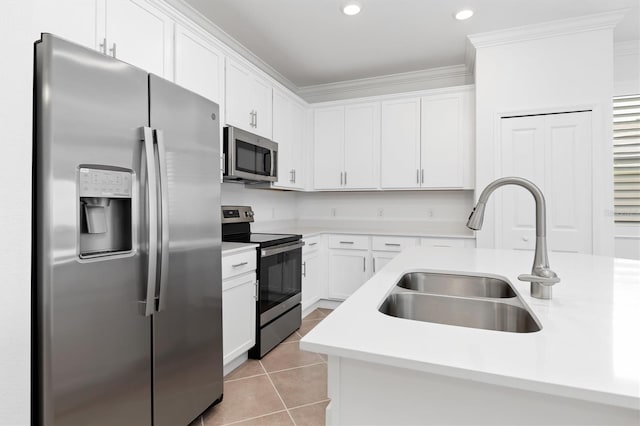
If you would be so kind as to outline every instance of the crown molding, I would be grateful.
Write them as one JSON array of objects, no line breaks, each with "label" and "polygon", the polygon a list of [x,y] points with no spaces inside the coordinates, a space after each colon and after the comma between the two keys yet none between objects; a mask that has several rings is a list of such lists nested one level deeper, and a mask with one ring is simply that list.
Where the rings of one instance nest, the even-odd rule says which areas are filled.
[{"label": "crown molding", "polygon": [[468,38],[466,38],[465,43],[465,65],[468,71],[473,75],[475,75],[476,49]]},{"label": "crown molding", "polygon": [[230,48],[237,54],[256,67],[264,72],[276,81],[288,89],[297,94],[298,87],[274,68],[264,61],[210,20],[205,16],[183,0],[165,0],[168,4],[194,22]]},{"label": "crown molding", "polygon": [[372,77],[317,85],[303,86],[298,89],[298,95],[310,102],[320,102],[348,98],[387,94],[439,87],[438,82],[445,80],[449,81],[453,79],[458,80],[454,85],[466,84],[470,82],[471,74],[468,70],[466,65],[460,64],[423,70]]},{"label": "crown molding", "polygon": [[635,55],[640,56],[640,40],[631,40],[627,41],[614,43],[614,56],[620,56]]},{"label": "crown molding", "polygon": [[572,18],[550,21],[545,23],[529,25],[502,30],[494,31],[483,33],[468,35],[468,39],[476,49],[533,40],[590,31],[606,29],[613,29],[617,23],[621,21],[624,16],[630,9],[627,8],[601,13]]}]

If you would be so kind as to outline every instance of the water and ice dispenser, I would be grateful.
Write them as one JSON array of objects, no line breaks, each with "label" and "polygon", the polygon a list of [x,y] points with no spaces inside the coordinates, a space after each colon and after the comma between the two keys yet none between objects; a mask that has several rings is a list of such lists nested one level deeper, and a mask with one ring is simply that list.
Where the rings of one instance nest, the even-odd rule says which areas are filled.
[{"label": "water and ice dispenser", "polygon": [[79,252],[81,258],[122,254],[132,251],[133,242],[132,221],[132,184],[133,176],[132,172],[125,169],[109,167],[101,168],[97,166],[86,167],[82,166],[79,170],[78,178],[79,212],[80,225]]}]

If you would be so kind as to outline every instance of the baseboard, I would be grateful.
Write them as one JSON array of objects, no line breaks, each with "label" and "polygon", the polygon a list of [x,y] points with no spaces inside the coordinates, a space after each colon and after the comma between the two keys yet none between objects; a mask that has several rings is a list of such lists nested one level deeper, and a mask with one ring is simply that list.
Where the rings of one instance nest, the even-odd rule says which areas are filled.
[{"label": "baseboard", "polygon": [[343,302],[339,300],[320,299],[308,307],[304,308],[302,312],[302,317],[303,319],[312,312],[318,308],[329,309],[333,310],[339,306]]},{"label": "baseboard", "polygon": [[248,360],[248,352],[244,352],[237,357],[223,366],[223,375],[226,376],[234,370],[240,366],[246,361]]}]

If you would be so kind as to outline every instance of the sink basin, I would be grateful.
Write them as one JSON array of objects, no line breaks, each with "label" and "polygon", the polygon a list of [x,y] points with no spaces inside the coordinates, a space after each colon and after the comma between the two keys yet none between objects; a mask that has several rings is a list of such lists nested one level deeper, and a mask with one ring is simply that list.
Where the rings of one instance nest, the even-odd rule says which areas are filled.
[{"label": "sink basin", "polygon": [[417,291],[424,293],[455,296],[468,297],[499,298],[511,298],[516,297],[516,294],[508,283],[502,280],[495,278],[479,276],[472,276],[425,272],[412,272],[403,275],[397,285],[402,288]]},{"label": "sink basin", "polygon": [[495,300],[466,298],[417,293],[392,293],[385,300],[379,309],[382,313],[396,317],[420,321],[499,331],[521,333],[537,332],[542,328],[527,310],[513,304]]}]

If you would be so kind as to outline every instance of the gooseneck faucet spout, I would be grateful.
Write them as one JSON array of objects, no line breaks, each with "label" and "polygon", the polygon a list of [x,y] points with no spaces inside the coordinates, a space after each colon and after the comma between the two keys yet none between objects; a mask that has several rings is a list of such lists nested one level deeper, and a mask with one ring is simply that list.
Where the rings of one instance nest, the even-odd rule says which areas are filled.
[{"label": "gooseneck faucet spout", "polygon": [[531,282],[531,296],[542,299],[551,299],[552,295],[552,285],[561,280],[549,266],[546,238],[546,204],[542,192],[535,184],[528,180],[517,177],[505,177],[496,180],[489,184],[482,192],[467,222],[467,227],[473,230],[481,230],[484,218],[484,213],[488,199],[493,192],[498,188],[505,185],[515,185],[520,186],[528,190],[533,196],[535,200],[536,210],[536,240],[534,261],[531,274],[523,274],[518,276],[518,280]]}]

